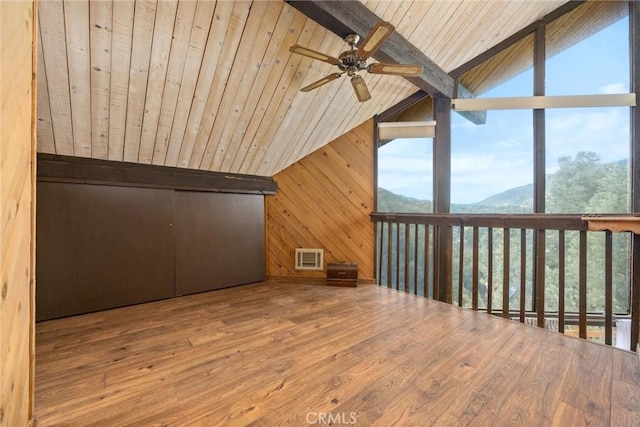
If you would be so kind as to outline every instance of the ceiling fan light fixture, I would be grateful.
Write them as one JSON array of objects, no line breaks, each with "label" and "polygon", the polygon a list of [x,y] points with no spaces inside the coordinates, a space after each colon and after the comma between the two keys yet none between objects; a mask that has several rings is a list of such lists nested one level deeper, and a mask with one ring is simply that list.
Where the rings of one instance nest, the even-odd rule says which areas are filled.
[{"label": "ceiling fan light fixture", "polygon": [[355,75],[351,78],[351,82],[357,97],[360,102],[364,102],[371,99],[371,96],[369,91],[363,78],[359,75]]}]

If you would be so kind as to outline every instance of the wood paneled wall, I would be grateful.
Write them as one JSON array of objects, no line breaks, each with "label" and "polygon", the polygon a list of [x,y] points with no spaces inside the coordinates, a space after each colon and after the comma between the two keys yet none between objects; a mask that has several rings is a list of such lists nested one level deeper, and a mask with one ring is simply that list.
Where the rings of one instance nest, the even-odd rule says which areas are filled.
[{"label": "wood paneled wall", "polygon": [[34,223],[35,188],[34,181],[35,143],[35,102],[34,83],[35,67],[33,43],[36,39],[34,32],[34,4],[30,1],[1,1],[0,6],[0,290],[0,426],[23,426],[29,422],[33,413],[33,375],[34,371],[33,310],[35,228]]},{"label": "wood paneled wall", "polygon": [[[369,120],[277,174],[273,177],[279,186],[277,196],[266,196],[267,252],[267,277],[326,277],[326,262],[354,262],[358,264],[360,278],[374,278],[374,230],[369,215],[373,208],[373,120]],[[295,271],[294,266],[294,248],[324,248],[324,271]]]}]

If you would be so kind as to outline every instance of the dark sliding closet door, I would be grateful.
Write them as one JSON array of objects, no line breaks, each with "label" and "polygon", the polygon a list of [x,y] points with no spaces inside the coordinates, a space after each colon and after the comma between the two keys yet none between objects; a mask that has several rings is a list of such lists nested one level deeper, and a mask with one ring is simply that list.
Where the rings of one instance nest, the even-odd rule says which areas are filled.
[{"label": "dark sliding closet door", "polygon": [[37,321],[117,307],[171,297],[174,292],[174,245],[171,224],[173,220],[173,190],[46,182],[39,182],[37,187],[36,302]]},{"label": "dark sliding closet door", "polygon": [[175,236],[175,295],[183,295],[265,280],[264,196],[260,195],[179,191],[175,191],[175,214],[174,230]]}]

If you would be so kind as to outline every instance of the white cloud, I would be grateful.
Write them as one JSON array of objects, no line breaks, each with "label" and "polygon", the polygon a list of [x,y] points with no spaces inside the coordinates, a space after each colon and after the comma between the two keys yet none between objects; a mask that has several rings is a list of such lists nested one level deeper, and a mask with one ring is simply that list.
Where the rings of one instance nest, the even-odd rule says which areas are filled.
[{"label": "white cloud", "polygon": [[601,94],[614,94],[627,93],[628,89],[626,84],[622,82],[617,82],[619,83],[614,83],[605,85],[600,87],[598,91]]}]

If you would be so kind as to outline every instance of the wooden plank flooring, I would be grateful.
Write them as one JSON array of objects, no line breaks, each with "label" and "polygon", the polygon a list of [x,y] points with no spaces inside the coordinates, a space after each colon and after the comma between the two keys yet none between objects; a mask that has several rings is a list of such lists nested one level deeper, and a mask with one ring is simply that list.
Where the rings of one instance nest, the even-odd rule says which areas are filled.
[{"label": "wooden plank flooring", "polygon": [[615,425],[640,425],[640,368],[635,354],[478,313],[372,285],[349,288],[328,287],[319,282],[269,281],[250,285],[37,324],[36,393],[36,414],[39,426],[60,425],[265,425],[353,424],[365,426],[426,425]]}]

